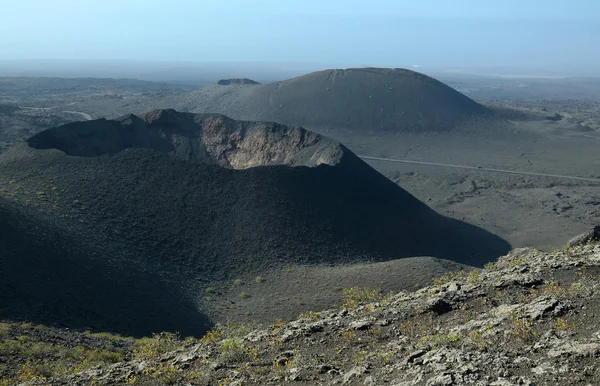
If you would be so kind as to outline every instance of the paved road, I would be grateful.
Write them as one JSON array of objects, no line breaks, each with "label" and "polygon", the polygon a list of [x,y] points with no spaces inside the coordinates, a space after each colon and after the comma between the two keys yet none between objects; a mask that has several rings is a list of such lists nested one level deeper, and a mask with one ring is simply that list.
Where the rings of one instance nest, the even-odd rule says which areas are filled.
[{"label": "paved road", "polygon": [[42,107],[33,107],[19,106],[20,109],[29,110],[41,111],[45,111],[57,108],[60,108],[61,106]]},{"label": "paved road", "polygon": [[600,183],[600,178],[594,178],[573,176],[553,174],[531,172],[510,170],[491,168],[471,166],[439,163],[407,160],[403,159],[397,159],[363,156],[359,155],[359,157],[365,160],[370,160],[402,163],[435,166],[456,168],[463,169],[471,169],[490,172],[524,175],[548,177],[583,181]]},{"label": "paved road", "polygon": [[87,120],[92,120],[93,118],[88,114],[83,112],[73,111],[62,111],[66,113],[81,115],[82,116]]},{"label": "paved road", "polygon": [[[31,110],[42,111],[46,111],[68,106],[73,104],[75,103],[71,103],[64,106],[39,107],[30,107],[20,106],[21,109]],[[93,118],[88,114],[83,112],[75,111],[64,111],[62,112],[67,113],[74,114],[82,116],[85,120],[92,120]]]}]

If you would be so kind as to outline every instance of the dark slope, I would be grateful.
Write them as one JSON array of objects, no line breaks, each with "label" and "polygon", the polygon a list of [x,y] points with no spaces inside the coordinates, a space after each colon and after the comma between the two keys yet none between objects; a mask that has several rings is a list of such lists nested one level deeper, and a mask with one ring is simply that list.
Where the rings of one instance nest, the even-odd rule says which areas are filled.
[{"label": "dark slope", "polygon": [[0,198],[0,319],[23,320],[46,324],[115,332],[134,336],[147,335],[153,332],[167,330],[199,335],[211,327],[209,320],[198,312],[194,304],[184,299],[174,286],[168,286],[157,274],[117,244],[98,243],[93,237],[86,237],[72,228],[64,229],[49,216],[10,203]]},{"label": "dark slope", "polygon": [[[103,261],[128,264],[121,274],[135,277],[99,276],[96,281],[106,280],[114,295],[128,292],[117,283],[138,283],[141,287],[160,282],[143,272],[157,272],[165,284],[147,295],[160,304],[170,294],[181,296],[183,302],[201,297],[196,290],[216,280],[232,279],[243,274],[256,275],[292,264],[339,264],[361,261],[380,261],[412,256],[433,256],[473,265],[481,265],[505,253],[510,247],[503,240],[476,227],[440,216],[370,167],[337,142],[299,128],[289,128],[271,123],[240,122],[216,115],[183,114],[172,111],[155,111],[139,117],[128,116],[116,121],[99,120],[70,124],[47,130],[0,155],[0,194],[31,208],[68,232],[65,237],[48,234],[48,240],[72,252],[70,259],[83,262],[63,274],[61,262],[51,264],[61,274],[45,281],[47,287],[35,296],[62,291],[62,287],[51,289],[53,283],[70,283],[67,294],[87,285],[84,278],[102,270]],[[7,256],[14,261],[20,254],[31,255],[31,263],[43,257],[46,245]],[[27,265],[13,265],[6,275],[27,275]],[[84,263],[91,252],[97,259],[94,268]],[[11,287],[14,294],[30,291],[21,288],[17,280]],[[80,268],[84,271],[79,282],[68,281]],[[95,312],[104,297],[87,302]],[[17,248],[31,248],[24,238]],[[135,293],[122,302],[134,302]],[[32,228],[26,224],[13,231]]]},{"label": "dark slope", "polygon": [[[387,259],[426,255],[477,265],[495,258],[509,246],[480,229],[442,217],[374,170],[339,143],[299,128],[288,128],[272,123],[237,122],[222,116],[184,114],[168,110],[111,121],[101,120],[71,124],[48,130],[29,139],[29,147],[14,148],[3,158],[20,157],[18,162],[0,162],[0,171],[20,181],[33,183],[33,178],[26,178],[34,170],[36,182],[53,180],[58,191],[74,200],[84,202],[90,217],[114,223],[115,232],[121,226],[124,235],[164,261],[183,260],[202,271],[234,271],[245,265],[256,268],[281,262],[341,262],[366,258]],[[34,150],[30,148],[59,148],[78,157],[66,156],[56,151]]]},{"label": "dark slope", "polygon": [[170,106],[176,106],[180,109],[200,113],[221,113],[237,119],[281,122],[290,125],[299,125],[312,129],[351,129],[397,131],[446,131],[469,126],[473,122],[495,114],[481,105],[446,85],[428,76],[405,69],[358,68],[343,70],[324,70],[276,83],[253,85],[226,85],[214,84],[181,96],[170,102]]}]

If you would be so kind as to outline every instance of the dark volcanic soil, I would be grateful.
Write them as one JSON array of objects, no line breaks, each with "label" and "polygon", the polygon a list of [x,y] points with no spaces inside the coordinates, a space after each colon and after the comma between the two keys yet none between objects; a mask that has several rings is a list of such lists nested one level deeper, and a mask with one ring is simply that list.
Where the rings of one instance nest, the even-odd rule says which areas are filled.
[{"label": "dark volcanic soil", "polygon": [[313,129],[354,129],[368,131],[389,131],[394,132],[427,130],[434,131],[446,131],[468,126],[478,120],[495,114],[486,108],[442,83],[425,75],[404,69],[356,68],[344,70],[328,70],[316,72],[280,82],[257,85],[235,85],[224,87],[218,84],[207,86],[199,90],[180,95],[165,105],[176,106],[181,110],[203,113],[221,113],[236,119],[274,121],[291,125],[300,125]]},{"label": "dark volcanic soil", "polygon": [[139,260],[116,240],[112,243],[102,243],[92,234],[79,233],[75,224],[65,227],[47,214],[38,212],[31,208],[23,208],[0,197],[0,320],[33,320],[42,324],[82,329],[87,328],[139,336],[162,330],[171,331],[184,331],[188,334],[201,334],[212,326],[209,320],[198,312],[194,304],[186,300],[173,285],[168,287],[156,270]]},{"label": "dark volcanic soil", "polygon": [[[54,291],[92,296],[96,287],[105,285],[110,291],[86,303],[92,311],[81,319],[95,319],[97,313],[104,312],[99,301],[121,304],[134,300],[122,295],[129,290],[116,283],[129,283],[152,301],[162,301],[143,285],[154,286],[160,296],[180,296],[184,302],[199,295],[191,292],[198,284],[230,279],[242,274],[258,274],[292,264],[341,264],[364,261],[382,261],[411,256],[433,256],[473,265],[481,265],[498,257],[510,248],[502,239],[473,226],[441,216],[368,166],[339,143],[299,128],[289,128],[269,123],[238,122],[216,115],[179,114],[171,110],[126,117],[118,121],[97,120],[66,125],[46,131],[0,155],[0,194],[9,201],[44,216],[48,224],[64,229],[69,239],[55,241],[61,248],[50,258],[45,256],[46,246],[31,250],[28,239],[15,239],[3,231],[0,237],[13,250],[25,248],[22,253],[8,255],[4,275],[32,279],[31,283],[41,280],[45,270],[58,277],[44,281],[46,286],[38,287],[23,279],[7,285],[8,300],[3,316],[12,317],[26,295],[29,303],[48,306],[47,296]],[[90,268],[87,262],[92,255],[94,264],[117,264],[105,280],[100,273],[94,280],[105,284],[90,285],[86,278],[103,267]],[[74,304],[53,303],[50,314],[58,316]],[[74,239],[86,247],[78,253],[77,244],[66,251]],[[88,274],[78,275],[78,264],[82,264]],[[36,261],[54,261],[44,269]],[[40,269],[38,274],[30,275],[30,268]],[[47,242],[54,242],[55,237],[49,233]],[[17,265],[16,258],[29,263]],[[109,276],[117,273],[134,277]],[[155,271],[161,280],[151,278]],[[34,226],[22,225],[33,232]]]}]

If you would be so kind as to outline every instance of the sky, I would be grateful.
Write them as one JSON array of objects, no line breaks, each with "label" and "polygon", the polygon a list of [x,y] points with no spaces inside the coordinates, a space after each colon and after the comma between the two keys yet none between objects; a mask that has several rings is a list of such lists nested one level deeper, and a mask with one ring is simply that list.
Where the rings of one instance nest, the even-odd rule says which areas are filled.
[{"label": "sky", "polygon": [[328,65],[417,66],[443,68],[482,68],[511,67],[573,69],[600,69],[600,0],[416,0],[167,0],[20,0],[5,2],[2,7],[3,19],[0,25],[0,60],[54,59],[159,61],[164,62],[272,62],[317,63]]}]

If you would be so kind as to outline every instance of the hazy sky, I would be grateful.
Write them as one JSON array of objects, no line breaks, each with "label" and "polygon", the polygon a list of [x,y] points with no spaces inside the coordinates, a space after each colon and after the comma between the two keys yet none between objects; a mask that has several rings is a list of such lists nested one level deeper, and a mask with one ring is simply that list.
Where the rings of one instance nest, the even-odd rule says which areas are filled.
[{"label": "hazy sky", "polygon": [[0,29],[0,59],[128,59],[174,61],[265,61],[402,66],[417,64],[427,67],[516,66],[600,67],[600,0],[410,0],[302,0],[20,0],[3,2]]}]

